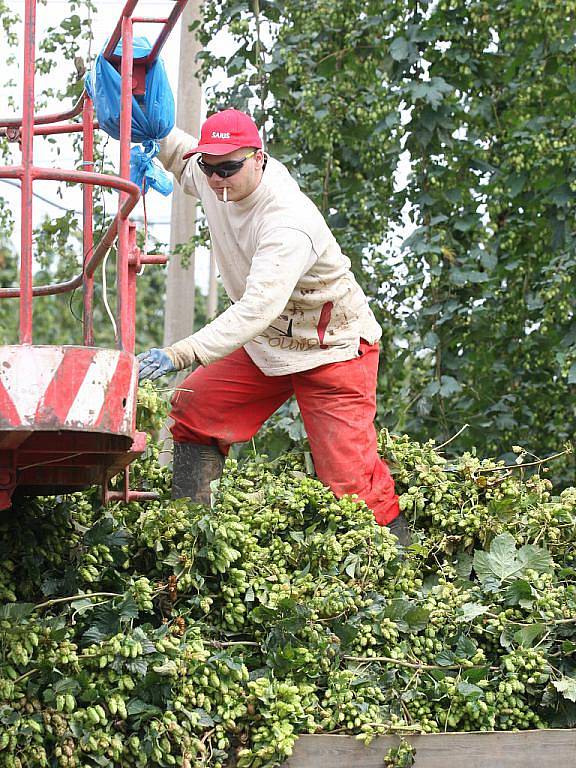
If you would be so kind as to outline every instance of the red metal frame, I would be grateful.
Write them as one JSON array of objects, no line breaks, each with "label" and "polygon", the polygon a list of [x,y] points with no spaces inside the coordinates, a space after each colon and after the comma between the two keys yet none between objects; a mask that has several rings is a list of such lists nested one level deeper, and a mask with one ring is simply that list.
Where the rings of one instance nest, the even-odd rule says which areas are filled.
[{"label": "red metal frame", "polygon": [[[106,498],[147,498],[151,495],[128,490],[128,465],[145,447],[145,436],[135,431],[134,412],[121,419],[136,383],[135,338],[135,284],[140,265],[165,263],[165,256],[142,254],[136,244],[135,228],[128,217],[140,198],[140,189],[129,180],[132,95],[144,92],[146,68],[154,62],[183,11],[188,0],[172,0],[172,10],[166,18],[149,18],[132,15],[140,0],[127,0],[103,55],[121,69],[120,160],[118,175],[94,173],[94,112],[92,102],[85,92],[71,110],[43,115],[34,115],[35,89],[36,0],[25,0],[23,116],[0,119],[0,127],[11,141],[19,141],[23,157],[20,165],[0,167],[0,178],[19,179],[21,186],[21,246],[19,287],[0,287],[0,298],[19,298],[20,347],[0,347],[0,362],[9,360],[15,371],[24,363],[35,369],[31,378],[42,388],[46,383],[38,366],[49,365],[55,379],[61,377],[62,396],[54,407],[60,418],[40,419],[52,381],[35,405],[36,413],[28,410],[36,392],[19,390],[20,385],[9,375],[0,376],[0,509],[10,505],[11,492],[19,485],[32,492],[47,488],[84,487],[100,480],[106,486],[110,477],[125,469],[125,492],[105,492]],[[80,275],[60,283],[33,286],[33,183],[41,179],[83,184],[83,267]],[[116,354],[93,355],[89,363],[93,380],[80,382],[76,393],[65,371],[86,358],[86,348],[94,348],[93,306],[95,273],[113,244],[117,244]],[[68,292],[82,287],[83,303],[83,347],[54,347],[53,354],[33,345],[33,298]],[[33,136],[79,132],[83,134],[83,171],[35,167]],[[113,221],[96,246],[93,235],[93,194],[95,185],[119,190],[118,211]],[[145,59],[133,59],[133,25],[137,23],[156,23],[162,26],[150,53]],[[103,401],[99,422],[91,411],[78,421],[78,408],[90,406],[85,391],[98,384]],[[70,451],[70,447],[83,431],[85,440],[80,451]],[[116,56],[113,51],[122,39],[122,57]],[[123,374],[127,354],[132,372]],[[70,408],[66,413],[61,399],[68,397]],[[48,432],[57,432],[59,440],[45,438]],[[76,419],[73,430],[69,429],[72,411]]]}]

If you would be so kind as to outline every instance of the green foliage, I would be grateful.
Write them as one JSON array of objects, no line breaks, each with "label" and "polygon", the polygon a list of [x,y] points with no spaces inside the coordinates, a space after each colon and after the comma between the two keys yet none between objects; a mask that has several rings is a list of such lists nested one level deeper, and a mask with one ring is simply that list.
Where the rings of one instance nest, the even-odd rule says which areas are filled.
[{"label": "green foliage", "polygon": [[414,764],[416,751],[414,747],[407,742],[403,737],[398,746],[390,749],[386,755],[384,761],[385,768],[411,768]]},{"label": "green foliage", "polygon": [[[576,191],[572,159],[575,139],[571,111],[575,57],[573,5],[546,0],[530,3],[487,0],[424,2],[354,0],[255,2],[250,10],[230,0],[208,2],[201,39],[207,44],[222,26],[237,40],[229,55],[219,58],[204,52],[205,75],[222,65],[231,81],[215,86],[211,106],[252,107],[257,119],[266,121],[269,150],[285,162],[323,212],[367,292],[383,328],[383,368],[380,379],[380,418],[392,428],[443,441],[468,423],[455,446],[462,450],[476,446],[485,454],[498,454],[513,442],[538,443],[543,456],[552,453],[574,430],[573,392],[576,379],[574,319],[574,247],[572,210]],[[566,482],[574,462],[566,469],[555,470]],[[408,225],[411,232],[400,250],[399,242]]]},{"label": "green foliage", "polygon": [[[524,478],[520,468],[512,475],[498,463],[466,454],[449,464],[432,443],[420,444],[383,433],[381,439],[414,531],[414,545],[402,552],[389,530],[375,525],[371,511],[352,498],[338,499],[305,471],[294,453],[272,461],[257,455],[242,463],[229,459],[211,509],[169,499],[170,474],[157,464],[158,448],[153,443],[132,474],[142,487],[159,489],[159,501],[102,508],[92,493],[19,501],[0,521],[0,767],[27,766],[186,766],[262,768],[283,763],[300,733],[350,733],[368,744],[377,734],[562,727],[575,725],[576,582],[575,577],[576,491],[572,487],[557,495],[545,477]],[[138,392],[140,425],[153,430],[166,409],[149,383]],[[407,738],[385,756],[388,766],[412,766],[414,751]]]}]

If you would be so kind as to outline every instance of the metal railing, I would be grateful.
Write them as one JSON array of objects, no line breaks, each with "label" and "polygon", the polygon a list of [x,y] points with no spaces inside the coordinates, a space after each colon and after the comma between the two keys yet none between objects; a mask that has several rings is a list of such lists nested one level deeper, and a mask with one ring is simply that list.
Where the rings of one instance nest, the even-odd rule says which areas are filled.
[{"label": "metal railing", "polygon": [[[116,314],[115,318],[118,349],[133,352],[135,339],[135,276],[143,263],[164,263],[164,256],[142,254],[136,244],[135,228],[128,218],[140,198],[140,189],[130,181],[130,149],[133,94],[144,93],[146,69],[154,62],[183,11],[188,0],[171,0],[173,8],[165,18],[150,18],[133,16],[140,0],[127,0],[103,55],[121,71],[120,152],[119,171],[117,175],[94,172],[94,132],[97,128],[92,101],[85,91],[72,109],[58,113],[34,115],[35,90],[36,0],[25,0],[24,49],[23,113],[21,117],[0,118],[0,127],[9,140],[20,143],[22,159],[19,165],[0,167],[0,178],[20,180],[21,190],[20,273],[18,287],[0,287],[0,298],[19,298],[20,344],[33,344],[33,301],[35,297],[64,293],[83,287],[83,338],[86,345],[94,345],[93,305],[94,301],[94,275],[112,246],[117,245]],[[81,274],[63,282],[37,286],[33,286],[33,183],[39,179],[81,184],[83,188],[83,266]],[[34,165],[34,136],[83,132],[82,170],[44,168]],[[98,186],[119,190],[118,208],[114,219],[98,243],[94,244],[93,218],[94,208],[94,189]],[[133,26],[137,23],[153,23],[163,25],[148,57],[135,60],[133,54]],[[122,57],[113,53],[121,39],[122,43]],[[80,115],[80,121],[71,122]]]}]

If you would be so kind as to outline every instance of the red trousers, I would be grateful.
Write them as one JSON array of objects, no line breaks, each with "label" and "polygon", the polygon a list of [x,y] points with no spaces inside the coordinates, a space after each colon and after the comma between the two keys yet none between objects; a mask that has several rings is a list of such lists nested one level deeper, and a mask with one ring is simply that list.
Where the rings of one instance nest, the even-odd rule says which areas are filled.
[{"label": "red trousers", "polygon": [[378,455],[376,433],[373,422],[376,410],[376,387],[378,363],[378,344],[370,345],[362,340],[358,357],[344,362],[328,364],[299,373],[273,377],[265,376],[253,362],[243,348],[205,368],[199,367],[184,380],[173,398],[171,415],[174,420],[171,430],[175,441],[217,445],[225,455],[231,444],[250,440],[265,422],[292,394],[296,395],[307,434],[318,478],[339,497],[348,494],[357,494],[372,510],[378,523],[384,526],[398,515],[399,509],[393,481],[387,466]]}]

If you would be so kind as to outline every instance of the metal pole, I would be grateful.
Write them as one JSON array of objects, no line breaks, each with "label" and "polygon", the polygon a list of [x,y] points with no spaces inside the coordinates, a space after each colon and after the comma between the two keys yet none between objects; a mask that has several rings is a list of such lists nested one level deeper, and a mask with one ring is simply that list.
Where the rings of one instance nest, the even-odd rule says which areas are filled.
[{"label": "metal pole", "polygon": [[[120,132],[120,176],[126,179],[130,179],[130,146],[132,113],[133,29],[131,17],[125,16],[122,20],[122,50],[121,73],[122,82],[121,97]],[[116,314],[118,330],[117,346],[121,349],[133,352],[133,328],[130,333],[127,301],[128,291],[129,223],[127,219],[120,219],[118,226],[117,285],[117,303]],[[126,198],[126,193],[121,192],[119,202],[119,212],[122,207]]]},{"label": "metal pole", "polygon": [[[84,344],[88,346],[94,346],[93,305],[94,280],[93,276],[86,273],[85,269],[91,258],[94,246],[93,237],[93,185],[83,184],[83,279],[84,287],[83,326]],[[93,103],[87,95],[83,107],[83,171],[94,172],[94,128],[93,124],[94,114]]]},{"label": "metal pole", "polygon": [[32,269],[33,199],[33,155],[34,121],[35,35],[36,11],[36,0],[26,0],[25,17],[23,110],[21,145],[22,152],[21,181],[21,249],[20,272],[20,344],[32,344],[32,328],[33,316],[32,312],[33,296]]},{"label": "metal pole", "polygon": [[[132,14],[135,8],[138,4],[138,0],[128,0],[123,8],[121,17],[108,41],[108,42],[104,51],[104,57],[109,60],[114,56],[114,51],[119,41],[124,38],[124,23]],[[123,56],[125,51],[124,44],[123,42]]]}]

